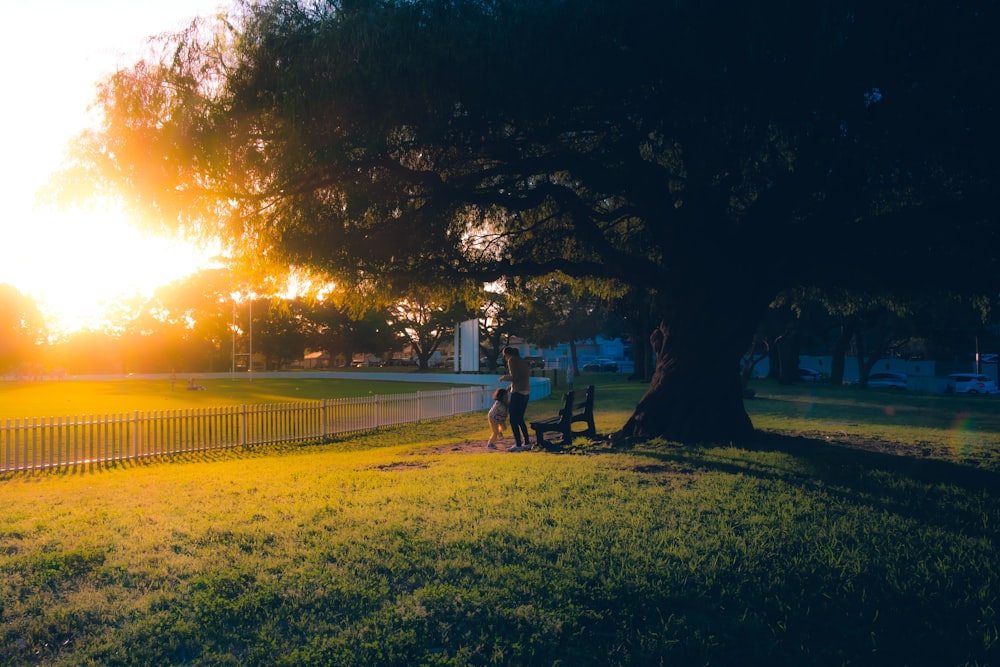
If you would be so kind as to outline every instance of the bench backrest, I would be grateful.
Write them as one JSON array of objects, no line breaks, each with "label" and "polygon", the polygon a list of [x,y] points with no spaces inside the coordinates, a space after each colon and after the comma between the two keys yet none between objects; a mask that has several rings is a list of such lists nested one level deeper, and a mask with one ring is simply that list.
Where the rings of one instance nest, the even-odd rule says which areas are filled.
[{"label": "bench backrest", "polygon": [[559,412],[559,416],[564,420],[571,419],[574,409],[574,399],[575,391],[570,391],[564,394],[564,403],[563,407]]}]

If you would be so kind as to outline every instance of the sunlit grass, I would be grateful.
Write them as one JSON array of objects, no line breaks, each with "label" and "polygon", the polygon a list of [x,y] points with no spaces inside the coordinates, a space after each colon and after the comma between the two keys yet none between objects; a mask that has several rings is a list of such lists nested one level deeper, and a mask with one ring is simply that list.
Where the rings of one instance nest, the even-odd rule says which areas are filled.
[{"label": "sunlit grass", "polygon": [[[749,404],[756,420],[783,430],[805,423],[812,438],[766,438],[752,447],[683,447],[656,442],[620,452],[585,442],[572,454],[463,453],[451,445],[488,437],[483,415],[468,415],[309,446],[289,446],[180,457],[168,463],[122,465],[91,473],[15,474],[0,481],[0,664],[525,665],[769,664],[774,665],[996,664],[998,645],[1000,506],[995,458],[955,459],[944,449],[941,414],[913,431],[933,446],[926,452],[858,451],[834,444],[843,424],[856,423],[860,433],[879,396],[818,392],[807,399],[825,416],[809,419],[796,392],[761,386],[762,400]],[[642,388],[609,379],[597,387],[598,430],[619,427]],[[558,398],[530,405],[529,416],[554,412]],[[985,424],[994,403],[961,404],[961,410],[983,410]],[[890,419],[876,428],[903,429]]]},{"label": "sunlit grass", "polygon": [[179,377],[173,385],[169,379],[150,380],[138,379],[80,381],[0,381],[0,419],[95,414],[111,414],[141,410],[168,410],[262,404],[423,391],[437,391],[453,386],[447,383],[378,381],[362,379],[337,380],[312,378],[278,379],[198,379],[197,384],[206,388],[198,391],[187,391],[187,378]]}]

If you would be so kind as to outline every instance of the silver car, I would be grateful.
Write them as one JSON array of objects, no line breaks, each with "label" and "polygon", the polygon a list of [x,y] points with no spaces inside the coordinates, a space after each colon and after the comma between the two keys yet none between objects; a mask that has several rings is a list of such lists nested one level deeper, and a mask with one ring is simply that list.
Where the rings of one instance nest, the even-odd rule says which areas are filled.
[{"label": "silver car", "polygon": [[908,378],[906,374],[889,372],[878,372],[869,375],[867,385],[868,387],[877,388],[907,389]]}]

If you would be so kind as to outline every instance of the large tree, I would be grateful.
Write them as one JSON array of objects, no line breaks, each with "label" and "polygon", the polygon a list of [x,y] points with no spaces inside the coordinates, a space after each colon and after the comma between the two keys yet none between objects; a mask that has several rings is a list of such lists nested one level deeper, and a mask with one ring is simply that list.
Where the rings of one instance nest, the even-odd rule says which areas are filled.
[{"label": "large tree", "polygon": [[993,187],[997,180],[997,5],[981,0],[863,3],[852,0],[807,0],[733,3],[716,0],[359,0],[337,2],[273,0],[244,6],[228,23],[199,27],[171,39],[163,53],[113,75],[99,93],[104,123],[77,144],[79,175],[97,178],[162,223],[229,238],[236,248],[324,268],[345,284],[401,276],[426,282],[563,274],[611,279],[650,294],[659,321],[651,337],[656,364],[650,387],[619,435],[697,441],[742,440],[753,432],[742,402],[739,362],[769,301],[782,289],[799,285],[915,292],[928,288],[998,294],[1000,273]]}]

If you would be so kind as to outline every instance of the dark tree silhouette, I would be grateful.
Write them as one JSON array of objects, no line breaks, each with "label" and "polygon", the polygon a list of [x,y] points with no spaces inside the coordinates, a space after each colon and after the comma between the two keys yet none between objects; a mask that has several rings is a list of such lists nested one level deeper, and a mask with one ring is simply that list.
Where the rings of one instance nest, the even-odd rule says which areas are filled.
[{"label": "dark tree silhouette", "polygon": [[742,402],[739,362],[769,301],[784,288],[804,286],[914,293],[923,290],[1000,293],[994,187],[997,180],[997,5],[979,0],[869,3],[841,0],[735,3],[716,0],[361,0],[303,5],[277,0],[244,7],[228,26],[176,35],[160,61],[151,59],[113,75],[99,93],[104,126],[80,139],[66,184],[95,178],[160,222],[227,238],[247,253],[280,255],[336,274],[343,284],[376,282],[390,275],[424,283],[551,274],[611,279],[650,294],[659,322],[650,340],[656,356],[651,385],[618,437],[660,436],[682,441],[741,441],[754,431]]}]

